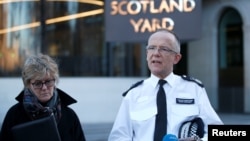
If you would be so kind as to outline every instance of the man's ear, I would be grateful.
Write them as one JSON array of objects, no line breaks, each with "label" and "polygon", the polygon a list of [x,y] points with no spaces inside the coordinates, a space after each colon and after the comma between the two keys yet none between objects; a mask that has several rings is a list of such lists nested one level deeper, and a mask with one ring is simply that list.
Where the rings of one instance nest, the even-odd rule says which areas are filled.
[{"label": "man's ear", "polygon": [[176,64],[181,60],[182,56],[180,53],[176,53],[178,54],[175,54],[174,64]]}]

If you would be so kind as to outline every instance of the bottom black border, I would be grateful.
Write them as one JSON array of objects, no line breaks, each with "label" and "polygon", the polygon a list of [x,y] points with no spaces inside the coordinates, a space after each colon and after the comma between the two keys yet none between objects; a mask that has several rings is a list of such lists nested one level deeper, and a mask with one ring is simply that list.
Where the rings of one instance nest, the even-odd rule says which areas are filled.
[{"label": "bottom black border", "polygon": [[250,140],[250,125],[208,125],[208,141],[215,141],[217,139],[231,139],[244,140]]}]

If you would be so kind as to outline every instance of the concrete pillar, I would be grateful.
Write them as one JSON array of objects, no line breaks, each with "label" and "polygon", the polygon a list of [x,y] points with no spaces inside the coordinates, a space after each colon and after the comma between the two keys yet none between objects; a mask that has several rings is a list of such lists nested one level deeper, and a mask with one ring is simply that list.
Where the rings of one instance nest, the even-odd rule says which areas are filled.
[{"label": "concrete pillar", "polygon": [[243,33],[243,38],[244,54],[243,52],[244,56],[244,85],[245,83],[244,90],[244,112],[246,113],[250,113],[250,101],[249,103],[250,95],[250,58],[249,54],[250,50],[250,25],[246,25],[243,27],[244,35]]}]

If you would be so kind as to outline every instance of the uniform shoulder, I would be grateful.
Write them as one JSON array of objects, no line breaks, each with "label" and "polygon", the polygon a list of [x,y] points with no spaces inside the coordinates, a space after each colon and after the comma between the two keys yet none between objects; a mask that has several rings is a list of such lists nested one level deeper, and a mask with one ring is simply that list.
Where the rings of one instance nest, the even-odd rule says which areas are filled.
[{"label": "uniform shoulder", "polygon": [[125,97],[130,90],[142,84],[143,82],[143,80],[141,80],[131,85],[130,88],[123,93],[122,96]]},{"label": "uniform shoulder", "polygon": [[201,87],[204,87],[203,83],[199,80],[193,77],[185,75],[182,75],[181,78],[187,81],[189,81],[193,82],[197,84]]}]

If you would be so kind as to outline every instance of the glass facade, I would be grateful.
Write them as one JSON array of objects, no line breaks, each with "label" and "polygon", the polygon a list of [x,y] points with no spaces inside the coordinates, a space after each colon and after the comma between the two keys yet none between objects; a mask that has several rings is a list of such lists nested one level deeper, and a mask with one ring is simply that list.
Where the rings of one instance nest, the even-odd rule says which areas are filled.
[{"label": "glass facade", "polygon": [[[0,76],[7,77],[16,76],[20,76],[20,69],[26,57],[32,54],[44,53],[56,58],[59,64],[61,76],[147,76],[149,72],[147,68],[145,49],[146,43],[105,43],[104,10],[104,1],[99,0],[37,0],[10,0],[8,1],[0,1]],[[183,72],[185,69],[181,68]]]}]

